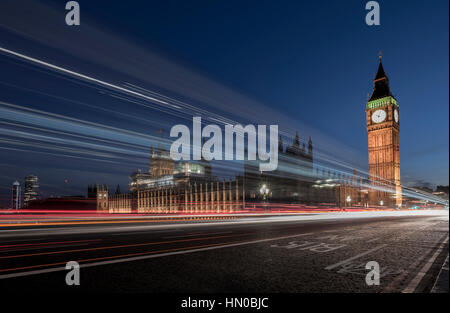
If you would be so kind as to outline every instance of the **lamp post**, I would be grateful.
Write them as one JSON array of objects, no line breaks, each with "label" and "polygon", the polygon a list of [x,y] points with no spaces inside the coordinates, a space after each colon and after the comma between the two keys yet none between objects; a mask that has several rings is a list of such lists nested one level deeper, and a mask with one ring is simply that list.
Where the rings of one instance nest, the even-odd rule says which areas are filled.
[{"label": "lamp post", "polygon": [[267,197],[268,193],[269,195],[269,190],[265,184],[264,183],[260,189],[260,192],[263,197],[263,201],[266,201]]},{"label": "lamp post", "polygon": [[351,201],[351,197],[348,195],[346,198],[347,207],[348,206],[350,206]]}]

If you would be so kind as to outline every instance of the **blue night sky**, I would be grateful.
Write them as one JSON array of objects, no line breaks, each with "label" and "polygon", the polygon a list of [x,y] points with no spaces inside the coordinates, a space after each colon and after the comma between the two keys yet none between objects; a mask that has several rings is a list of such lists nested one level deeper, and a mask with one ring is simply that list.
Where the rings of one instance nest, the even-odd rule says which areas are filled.
[{"label": "blue night sky", "polygon": [[[363,159],[367,159],[367,134],[365,128],[365,102],[372,89],[372,81],[378,67],[378,52],[382,50],[384,67],[389,78],[391,89],[400,104],[400,143],[402,178],[410,177],[418,182],[447,185],[449,180],[449,97],[448,88],[449,80],[448,1],[379,1],[381,9],[381,26],[368,27],[365,23],[365,1],[352,0],[340,1],[210,1],[86,1],[80,0],[81,21],[95,21],[96,25],[186,67],[288,116],[292,116],[313,128],[357,151]],[[0,64],[5,70],[0,73],[0,82],[24,86],[16,76],[25,74],[29,67],[0,53]],[[19,49],[33,56],[33,49],[24,49],[26,42],[9,40],[6,33],[0,33],[0,46]],[[0,83],[0,100],[15,103],[25,96]],[[46,174],[56,178],[49,185],[58,185],[58,178],[66,175],[51,172],[52,161],[41,160],[40,165],[48,169]],[[92,91],[87,90],[76,99],[88,103],[97,97]],[[14,158],[5,154],[0,160],[1,166],[7,166]],[[50,6],[63,8],[65,1],[46,1]],[[83,114],[78,110],[65,108],[65,116]],[[19,178],[31,170],[22,158],[24,171],[17,174]],[[73,69],[77,61],[73,59],[63,61]],[[1,181],[2,186],[11,184],[9,177]],[[88,172],[95,166],[85,165],[84,171]],[[120,174],[127,180],[127,167]],[[85,185],[92,182],[86,173]],[[35,71],[33,75],[47,75]],[[57,171],[64,173],[66,166]],[[99,120],[108,119],[98,115]],[[64,83],[59,88],[64,91]],[[42,101],[38,106],[45,107]]]}]

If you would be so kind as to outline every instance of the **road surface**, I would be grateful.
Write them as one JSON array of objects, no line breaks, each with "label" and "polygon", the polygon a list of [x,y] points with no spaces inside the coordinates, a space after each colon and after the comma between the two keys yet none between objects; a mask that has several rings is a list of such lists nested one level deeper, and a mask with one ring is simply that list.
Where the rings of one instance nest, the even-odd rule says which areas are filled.
[{"label": "road surface", "polygon": [[[233,217],[211,217],[195,220],[180,218],[174,221],[116,217],[112,219],[98,218],[53,220],[44,225],[32,215],[16,224],[14,219],[4,217],[0,227],[0,290],[11,292],[124,292],[240,293],[309,292],[430,292],[448,254],[449,211],[405,212],[379,212],[337,213]],[[67,286],[65,264],[71,260],[80,263],[80,286]],[[378,262],[380,269],[380,285],[367,285],[366,277],[370,270],[365,267],[369,261]]]}]

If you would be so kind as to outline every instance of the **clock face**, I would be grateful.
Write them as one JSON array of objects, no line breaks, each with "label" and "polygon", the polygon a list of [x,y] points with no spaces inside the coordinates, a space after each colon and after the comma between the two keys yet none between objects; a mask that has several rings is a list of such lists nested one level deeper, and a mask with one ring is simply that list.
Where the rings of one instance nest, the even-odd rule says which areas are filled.
[{"label": "clock face", "polygon": [[383,122],[386,118],[386,112],[383,110],[376,110],[372,115],[372,121],[375,123],[379,123]]},{"label": "clock face", "polygon": [[398,111],[396,108],[394,111],[394,118],[396,123],[398,123],[399,117]]}]

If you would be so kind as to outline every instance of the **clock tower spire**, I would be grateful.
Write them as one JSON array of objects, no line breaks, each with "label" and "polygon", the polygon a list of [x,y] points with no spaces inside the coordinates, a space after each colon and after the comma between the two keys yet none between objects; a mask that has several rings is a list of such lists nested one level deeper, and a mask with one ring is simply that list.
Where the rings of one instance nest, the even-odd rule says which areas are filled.
[{"label": "clock tower spire", "polygon": [[372,187],[369,193],[369,201],[371,205],[401,206],[402,200],[402,190],[400,180],[399,132],[399,107],[397,102],[390,90],[389,81],[383,67],[381,55],[380,54],[378,70],[374,79],[374,85],[372,93],[366,105],[366,121],[368,137],[369,172],[370,180]]}]

